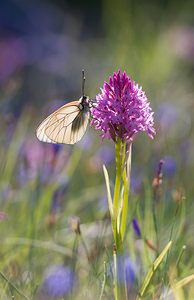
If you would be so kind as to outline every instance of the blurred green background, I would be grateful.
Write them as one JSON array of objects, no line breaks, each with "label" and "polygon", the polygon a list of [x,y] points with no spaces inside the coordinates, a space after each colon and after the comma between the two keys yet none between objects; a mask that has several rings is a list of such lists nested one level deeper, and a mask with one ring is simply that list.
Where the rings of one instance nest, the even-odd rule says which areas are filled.
[{"label": "blurred green background", "polygon": [[[159,252],[163,249],[172,234],[175,244],[169,259],[169,269],[173,266],[183,245],[187,246],[179,267],[171,274],[173,278],[181,279],[193,273],[193,244],[194,142],[193,118],[194,114],[194,8],[193,1],[130,1],[124,0],[78,1],[41,1],[7,0],[0,3],[0,151],[1,158],[0,197],[0,268],[13,283],[32,299],[52,299],[45,295],[43,287],[47,269],[53,265],[63,263],[70,265],[70,256],[75,265],[74,252],[76,248],[76,265],[74,269],[77,275],[77,282],[72,299],[83,299],[84,295],[89,299],[98,299],[103,275],[103,260],[111,261],[113,239],[111,231],[102,166],[103,162],[107,166],[113,186],[115,170],[114,159],[114,146],[112,141],[102,141],[94,128],[89,128],[83,140],[73,146],[55,146],[39,142],[35,136],[35,131],[39,123],[50,113],[65,103],[78,99],[81,95],[81,71],[84,67],[86,74],[86,94],[93,98],[100,92],[100,88],[113,72],[124,71],[144,89],[155,114],[155,126],[157,134],[153,142],[145,133],[138,135],[133,147],[131,189],[128,224],[129,236],[126,234],[126,251],[133,261],[139,261],[143,271],[138,273],[136,286],[131,293],[135,295],[155,255],[148,250],[150,259],[146,262],[140,241],[133,234],[131,226],[131,217],[137,217],[145,234],[154,244],[155,238],[151,214],[152,181],[156,175],[159,160],[164,158],[163,179],[158,202],[157,213],[159,240]],[[13,294],[17,300],[22,298],[1,276],[0,281],[0,299],[9,299]],[[71,227],[71,216],[79,216],[84,242],[78,239]],[[112,299],[113,293],[110,279],[106,288],[105,299]],[[190,286],[183,291],[183,299],[192,299]],[[179,205],[178,216],[174,217],[176,210]],[[160,285],[156,279],[155,289]],[[154,296],[154,287],[150,292]],[[89,283],[87,275],[91,275]]]}]

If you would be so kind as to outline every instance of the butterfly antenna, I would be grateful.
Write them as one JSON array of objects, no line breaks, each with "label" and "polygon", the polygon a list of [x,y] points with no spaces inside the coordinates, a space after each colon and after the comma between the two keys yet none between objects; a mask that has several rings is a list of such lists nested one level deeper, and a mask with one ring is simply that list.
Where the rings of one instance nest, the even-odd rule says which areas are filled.
[{"label": "butterfly antenna", "polygon": [[85,93],[85,71],[86,70],[82,69],[82,93],[83,97]]}]

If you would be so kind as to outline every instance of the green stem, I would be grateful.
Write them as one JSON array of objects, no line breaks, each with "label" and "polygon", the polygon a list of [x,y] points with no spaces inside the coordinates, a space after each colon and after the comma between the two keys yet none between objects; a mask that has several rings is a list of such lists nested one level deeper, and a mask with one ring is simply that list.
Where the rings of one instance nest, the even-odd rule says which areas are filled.
[{"label": "green stem", "polygon": [[[104,165],[103,168],[104,173],[106,182],[107,192],[108,199],[110,212],[113,231],[115,242],[113,249],[114,269],[114,288],[115,300],[123,299],[122,295],[126,295],[126,290],[124,291],[118,283],[117,264],[117,255],[121,255],[124,251],[123,246],[123,239],[126,225],[127,213],[128,200],[130,179],[131,161],[131,144],[128,151],[125,156],[126,142],[122,143],[121,139],[119,137],[115,146],[116,170],[116,174],[113,204],[111,197],[109,180],[108,173]],[[120,227],[120,218],[121,214],[122,216],[122,224]],[[122,175],[123,177],[123,186],[121,190]]]},{"label": "green stem", "polygon": [[121,149],[122,143],[120,138],[118,138],[118,140],[116,144],[115,145],[116,163],[116,176],[115,185],[114,194],[113,209],[116,216],[118,216],[118,210],[119,196],[120,192],[121,178],[121,161],[120,157],[121,153]]},{"label": "green stem", "polygon": [[[126,167],[124,167],[123,174],[122,173],[124,189],[123,206],[122,218],[121,225],[121,232],[122,239],[123,241],[125,232],[127,216],[128,204],[128,200],[130,188],[130,182],[131,164],[131,149],[132,147],[130,143],[129,147],[128,151],[130,151],[125,155],[128,155],[126,163]],[[124,153],[123,156],[124,158]],[[127,169],[129,170],[126,170]]]},{"label": "green stem", "polygon": [[113,245],[113,253],[114,269],[114,288],[115,296],[115,300],[119,300],[119,290],[117,278],[117,261],[116,252],[115,245]]},{"label": "green stem", "polygon": [[102,300],[103,295],[105,288],[107,277],[107,268],[105,260],[104,262],[104,279],[102,285],[101,291],[100,295],[99,300]]},{"label": "green stem", "polygon": [[115,186],[114,193],[113,208],[114,216],[112,219],[113,232],[114,234],[116,245],[117,253],[121,253],[123,252],[123,248],[121,235],[120,228],[120,210],[119,203],[121,206],[120,201],[120,191],[122,175],[122,165],[121,156],[122,142],[120,138],[119,137],[115,146],[116,166],[116,173]]},{"label": "green stem", "polygon": [[159,245],[158,232],[158,228],[156,214],[156,209],[155,205],[156,199],[154,196],[152,199],[152,207],[153,219],[155,232],[156,238],[156,245],[157,253],[158,255]]}]

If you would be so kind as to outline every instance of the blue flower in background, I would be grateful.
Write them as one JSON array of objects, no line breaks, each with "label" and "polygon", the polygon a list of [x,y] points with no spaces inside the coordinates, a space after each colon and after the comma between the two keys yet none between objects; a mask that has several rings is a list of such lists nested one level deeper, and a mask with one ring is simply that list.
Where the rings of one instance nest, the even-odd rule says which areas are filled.
[{"label": "blue flower in background", "polygon": [[128,258],[125,261],[125,272],[126,284],[129,285],[134,285],[136,280],[135,270],[133,262]]},{"label": "blue flower in background", "polygon": [[51,204],[51,212],[56,213],[59,208],[61,208],[61,207],[64,202],[64,197],[67,192],[69,187],[69,183],[68,178],[67,180],[60,184],[56,189],[53,194]]},{"label": "blue flower in background", "polygon": [[108,204],[108,200],[106,195],[105,195],[99,199],[99,204],[98,202],[100,210],[104,212],[108,211],[109,207]]},{"label": "blue flower in background", "polygon": [[[131,260],[129,256],[127,254],[122,256],[117,256],[117,277],[118,283],[121,285],[125,285],[126,283],[126,289],[128,298],[126,299],[135,299],[136,290],[137,284],[137,272],[139,272],[139,267],[137,263]],[[108,269],[110,275],[113,280],[114,276],[114,265],[113,260],[110,264],[110,269]]]},{"label": "blue flower in background", "polygon": [[141,234],[139,224],[137,220],[138,219],[133,218],[132,221],[132,223],[134,231],[138,237],[141,237]]},{"label": "blue flower in background", "polygon": [[[135,267],[134,263],[131,260],[128,256],[123,256],[125,257],[118,257],[117,261],[118,265],[118,280],[120,283],[121,284],[125,284],[125,280],[126,280],[126,284],[131,286],[135,285],[136,280]],[[123,271],[124,268],[124,273]]]},{"label": "blue flower in background", "polygon": [[165,177],[172,178],[175,174],[177,166],[176,159],[175,161],[174,157],[170,156],[165,156],[167,157],[163,157],[165,158],[163,159],[165,163],[164,162],[163,168],[163,172]]},{"label": "blue flower in background", "polygon": [[64,145],[58,144],[51,144],[51,147],[53,150],[54,155],[57,155],[63,146]]},{"label": "blue flower in background", "polygon": [[114,150],[113,147],[109,146],[104,146],[100,148],[97,153],[97,157],[106,165],[112,162],[115,156]]},{"label": "blue flower in background", "polygon": [[176,120],[178,115],[178,111],[176,107],[173,103],[167,102],[165,102],[160,105],[156,113],[156,118],[159,122],[159,123],[162,128],[163,129],[167,129],[174,124]]},{"label": "blue flower in background", "polygon": [[[169,155],[164,157],[163,158],[160,162],[164,162],[162,164],[161,170],[160,171],[164,178],[172,178],[175,174],[177,167],[177,163],[174,157]],[[159,171],[160,165],[160,163],[158,166],[158,158],[153,158],[152,163],[152,168],[153,170],[157,170],[157,176]]]},{"label": "blue flower in background", "polygon": [[51,269],[44,282],[44,289],[47,294],[55,299],[56,298],[65,296],[68,293],[72,290],[75,284],[75,275],[73,271],[68,267],[63,265],[57,265]]},{"label": "blue flower in background", "polygon": [[139,194],[140,191],[142,186],[142,178],[141,176],[133,177],[131,175],[130,187],[132,191],[136,194]]},{"label": "blue flower in background", "polygon": [[133,164],[131,172],[130,188],[135,194],[139,194],[141,189],[144,177],[143,171],[142,171],[141,167],[137,164]]},{"label": "blue flower in background", "polygon": [[85,150],[89,149],[92,144],[92,136],[90,132],[86,132],[88,133],[81,139],[82,140],[78,142],[77,146],[84,151]]}]

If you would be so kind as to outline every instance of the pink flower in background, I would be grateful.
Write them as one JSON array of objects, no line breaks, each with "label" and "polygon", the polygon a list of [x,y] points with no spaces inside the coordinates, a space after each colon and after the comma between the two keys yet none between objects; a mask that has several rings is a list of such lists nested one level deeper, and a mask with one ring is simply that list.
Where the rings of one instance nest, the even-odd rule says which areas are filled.
[{"label": "pink flower in background", "polygon": [[115,72],[112,77],[114,78],[110,77],[109,83],[105,82],[100,95],[99,93],[96,97],[97,102],[91,111],[93,118],[91,125],[95,124],[95,128],[102,130],[102,139],[106,138],[104,137],[112,138],[116,143],[117,137],[127,141],[132,142],[134,138],[137,133],[143,131],[147,131],[148,135],[152,138],[155,133],[155,129],[153,127],[154,122],[152,109],[150,108],[149,103],[145,94],[146,93],[142,91],[142,87],[138,87],[138,85],[127,76],[125,72],[122,75],[119,70],[117,74]]},{"label": "pink flower in background", "polygon": [[192,26],[178,26],[174,28],[171,33],[171,50],[180,58],[184,60],[189,63],[193,64],[194,62],[194,27]]},{"label": "pink flower in background", "polygon": [[3,221],[8,219],[8,218],[7,214],[6,214],[2,212],[0,212],[0,221]]},{"label": "pink flower in background", "polygon": [[0,54],[1,52],[0,59],[0,83],[5,80],[17,70],[20,70],[27,62],[28,57],[27,53],[27,49],[25,44],[23,40],[19,38],[1,38],[0,41]]}]

